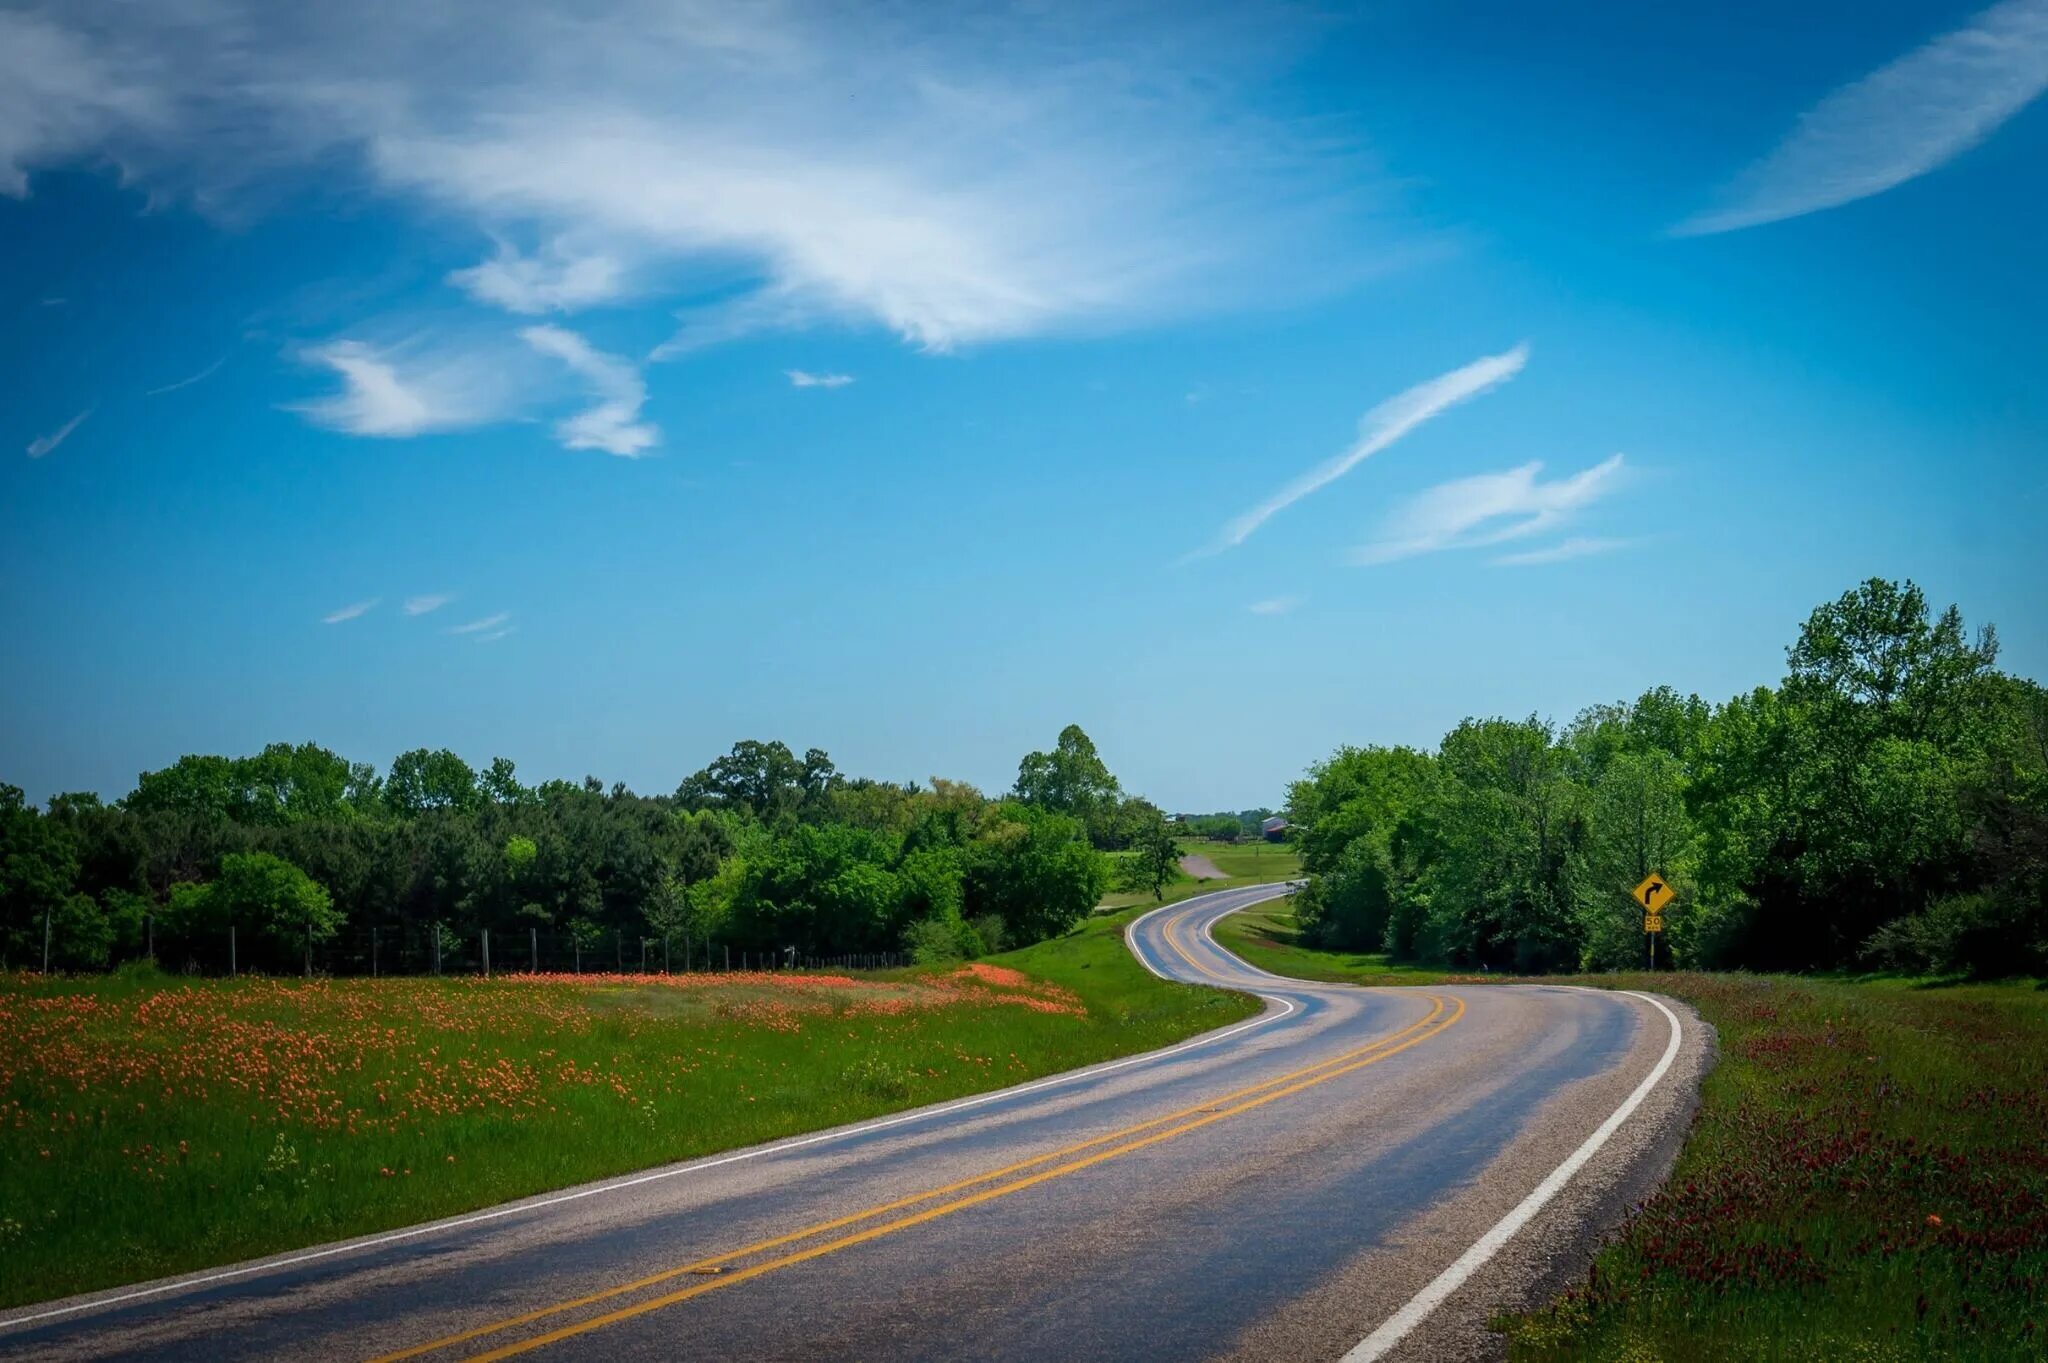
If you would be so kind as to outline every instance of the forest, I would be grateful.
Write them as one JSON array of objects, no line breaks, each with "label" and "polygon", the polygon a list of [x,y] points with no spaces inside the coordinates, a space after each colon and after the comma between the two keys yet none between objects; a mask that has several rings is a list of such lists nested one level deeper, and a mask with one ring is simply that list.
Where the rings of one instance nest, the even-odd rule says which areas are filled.
[{"label": "forest", "polygon": [[[1263,808],[1166,821],[1156,805],[1123,792],[1084,731],[1070,725],[1051,748],[1024,756],[1013,790],[994,798],[957,781],[891,782],[844,775],[823,750],[745,740],[662,796],[596,780],[525,783],[503,757],[477,770],[449,750],[402,753],[383,773],[311,743],[273,745],[250,757],[195,755],[142,775],[124,798],[59,794],[40,810],[0,785],[0,966],[95,969],[148,955],[174,970],[474,970],[493,936],[505,968],[619,968],[883,955],[924,961],[968,958],[1063,933],[1091,911],[1111,883],[1159,894],[1182,851],[1177,836],[1256,837]],[[1968,632],[1956,606],[1934,614],[1918,586],[1873,579],[1812,612],[1788,650],[1784,679],[1716,704],[1660,686],[1629,702],[1591,706],[1562,727],[1540,718],[1464,720],[1434,749],[1343,746],[1290,787],[1284,811],[1310,881],[1296,906],[1308,942],[1404,960],[1526,973],[1627,967],[1647,962],[1641,914],[1627,892],[1652,871],[1678,890],[1656,947],[1659,967],[2048,974],[2048,690],[1998,670],[1995,631]]]},{"label": "forest", "polygon": [[1996,631],[1968,632],[1956,606],[1934,615],[1917,585],[1872,579],[1813,611],[1788,649],[1783,680],[1716,704],[1660,686],[1630,702],[1592,706],[1561,728],[1539,718],[1464,720],[1431,753],[1403,747],[1342,747],[1291,787],[1286,812],[1311,882],[1296,903],[1303,932],[1312,944],[1471,968],[1532,972],[1639,967],[1648,963],[1642,911],[1628,892],[1653,871],[1678,890],[1657,943],[1657,965],[1708,969],[1869,970],[1996,976],[2048,973],[2048,690],[1999,670]]},{"label": "forest", "polygon": [[1096,906],[1113,875],[1106,849],[1173,846],[1157,807],[1123,793],[1083,731],[1070,725],[1051,749],[1024,757],[1015,790],[998,799],[948,780],[895,783],[843,775],[824,751],[748,739],[682,782],[672,795],[645,796],[593,778],[526,785],[503,757],[477,771],[450,750],[405,752],[383,773],[311,743],[273,745],[250,757],[193,755],[139,777],[134,790],[110,804],[91,794],[58,795],[37,810],[15,786],[0,786],[0,966],[94,969],[150,955],[169,969],[348,972],[476,969],[493,939],[500,968],[612,968],[746,962],[893,954],[925,961],[971,957],[1064,932]]}]

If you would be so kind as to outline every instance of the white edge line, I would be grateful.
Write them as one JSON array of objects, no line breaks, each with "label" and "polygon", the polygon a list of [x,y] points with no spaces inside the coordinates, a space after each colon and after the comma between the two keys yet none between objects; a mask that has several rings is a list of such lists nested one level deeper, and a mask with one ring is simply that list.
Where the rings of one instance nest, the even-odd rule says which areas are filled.
[{"label": "white edge line", "polygon": [[[1270,1003],[1281,1004],[1281,1010],[1166,1048],[931,1107],[911,1110],[855,1126],[790,1138],[759,1147],[575,1190],[299,1253],[19,1315],[0,1319],[0,1331],[298,1266],[559,1205],[735,1163],[871,1133],[918,1120],[942,1117],[984,1104],[1114,1072],[1133,1065],[1159,1061],[1281,1020],[1298,1010],[1290,1000],[1261,994]],[[1135,924],[1165,909],[1185,907],[1186,900],[1142,915],[1126,927],[1127,947]],[[1154,974],[1165,977],[1132,946],[1132,954]]]},{"label": "white edge line", "polygon": [[1680,1048],[1682,1028],[1676,1015],[1656,998],[1636,991],[1588,991],[1598,993],[1623,993],[1649,1003],[1666,1017],[1671,1032],[1664,1054],[1649,1074],[1620,1106],[1569,1156],[1528,1195],[1454,1262],[1362,1341],[1344,1355],[1340,1363],[1367,1363],[1382,1358],[1432,1313],[1525,1226],[1606,1143],[1670,1069]]}]

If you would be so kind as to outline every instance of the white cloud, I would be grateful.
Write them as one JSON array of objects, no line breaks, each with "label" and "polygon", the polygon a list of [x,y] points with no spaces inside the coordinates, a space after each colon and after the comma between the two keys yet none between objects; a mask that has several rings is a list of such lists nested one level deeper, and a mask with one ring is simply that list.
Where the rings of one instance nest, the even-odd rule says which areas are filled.
[{"label": "white cloud", "polygon": [[[613,297],[628,277],[639,291],[728,298],[711,319],[728,326],[826,322],[881,326],[926,349],[1109,326],[1344,288],[1400,256],[1379,190],[1352,128],[1299,116],[1285,81],[1320,29],[1315,17],[1215,8],[1160,22],[1123,6],[848,7],[812,0],[757,6],[612,0],[566,12],[541,0],[305,6],[250,0],[27,0],[0,36],[0,183],[21,193],[27,168],[104,157],[152,194],[190,197],[216,212],[263,197],[245,190],[315,171],[340,192],[367,185],[444,211],[501,240],[575,244],[531,257],[509,250],[457,275],[458,285],[499,306],[540,313]],[[667,355],[701,344],[703,328],[687,323]]]},{"label": "white cloud", "polygon": [[144,396],[153,396],[162,395],[194,385],[210,377],[224,365],[226,356],[223,356],[201,370],[185,378],[166,385],[145,391]]},{"label": "white cloud", "polygon": [[799,369],[791,369],[784,371],[792,386],[799,388],[837,388],[852,384],[855,380],[853,376],[839,373],[825,374],[815,374]]},{"label": "white cloud", "polygon": [[1549,564],[1610,552],[1628,547],[1632,544],[1631,540],[1612,538],[1574,537],[1541,549],[1508,554],[1495,557],[1490,562],[1497,566],[1533,566]]},{"label": "white cloud", "polygon": [[403,437],[475,426],[499,419],[510,408],[504,373],[479,354],[455,351],[421,353],[414,347],[380,349],[356,340],[341,340],[307,350],[305,359],[332,368],[345,382],[342,393],[289,407],[318,424],[361,436]]},{"label": "white cloud", "polygon": [[470,268],[453,272],[448,280],[478,299],[521,314],[539,314],[555,311],[570,311],[620,298],[626,283],[621,262],[605,253],[577,254],[556,242],[541,256],[527,256],[503,242],[494,257]]},{"label": "white cloud", "polygon": [[1273,515],[1343,476],[1365,459],[1396,442],[1410,431],[1446,410],[1516,375],[1529,357],[1526,343],[1502,354],[1484,358],[1413,387],[1377,405],[1361,419],[1358,439],[1344,452],[1296,479],[1225,527],[1216,550],[1239,546]]},{"label": "white cloud", "polygon": [[323,617],[322,623],[331,625],[353,620],[363,615],[378,605],[381,598],[371,598],[347,605]]},{"label": "white cloud", "polygon": [[40,459],[56,450],[90,416],[93,409],[89,408],[80,412],[55,431],[32,440],[25,449],[29,459]]},{"label": "white cloud", "polygon": [[1566,478],[1545,482],[1539,478],[1543,465],[1535,461],[1505,472],[1473,476],[1439,484],[1410,499],[1389,516],[1377,541],[1352,551],[1350,560],[1359,564],[1376,564],[1439,550],[1491,545],[1544,531],[1614,490],[1625,461],[1618,453],[1599,464]]},{"label": "white cloud", "polygon": [[1978,144],[2048,88],[2048,0],[2005,0],[1977,14],[1967,25],[1934,39],[1888,65],[1833,92],[1801,117],[1779,147],[1746,171],[1724,193],[1722,206],[1694,216],[1673,230],[1683,236],[1744,228],[1831,208],[1885,191],[1931,171]]},{"label": "white cloud", "polygon": [[509,626],[475,636],[474,643],[483,644],[495,642],[508,636],[516,631],[516,626]]},{"label": "white cloud", "polygon": [[1299,596],[1283,596],[1255,602],[1248,607],[1249,612],[1260,615],[1277,615],[1290,613],[1304,604],[1306,598]]},{"label": "white cloud", "polygon": [[449,628],[447,633],[460,635],[464,634],[487,633],[498,630],[506,625],[511,618],[511,612],[499,612],[488,616]]},{"label": "white cloud", "polygon": [[519,335],[538,352],[558,359],[587,383],[596,404],[556,424],[556,435],[570,449],[595,449],[623,457],[637,457],[658,443],[658,428],[636,421],[646,398],[645,382],[636,368],[620,358],[597,351],[577,334],[548,324],[523,329]]},{"label": "white cloud", "polygon": [[404,602],[403,611],[408,616],[417,616],[434,611],[454,600],[453,594],[427,594],[409,598]]},{"label": "white cloud", "polygon": [[130,79],[129,61],[104,51],[98,38],[68,27],[66,6],[49,15],[0,10],[0,192],[18,197],[27,194],[29,168],[93,154],[123,129],[150,136],[164,131],[167,111],[154,82]]}]

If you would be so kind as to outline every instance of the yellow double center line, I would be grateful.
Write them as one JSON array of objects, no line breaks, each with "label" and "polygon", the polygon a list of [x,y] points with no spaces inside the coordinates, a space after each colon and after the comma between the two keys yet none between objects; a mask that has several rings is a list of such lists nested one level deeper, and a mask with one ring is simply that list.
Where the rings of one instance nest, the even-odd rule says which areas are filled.
[{"label": "yellow double center line", "polygon": [[[965,1179],[563,1302],[379,1356],[371,1363],[395,1363],[614,1299],[692,1274],[717,1273],[701,1282],[472,1356],[472,1363],[510,1357],[920,1225],[1010,1195],[1179,1136],[1348,1074],[1412,1047],[1455,1024],[1465,1012],[1463,1001],[1430,996],[1431,1012],[1404,1029],[1352,1051],[1149,1121]],[[984,1184],[991,1186],[846,1235],[737,1270],[729,1270],[729,1263],[840,1230]]]}]

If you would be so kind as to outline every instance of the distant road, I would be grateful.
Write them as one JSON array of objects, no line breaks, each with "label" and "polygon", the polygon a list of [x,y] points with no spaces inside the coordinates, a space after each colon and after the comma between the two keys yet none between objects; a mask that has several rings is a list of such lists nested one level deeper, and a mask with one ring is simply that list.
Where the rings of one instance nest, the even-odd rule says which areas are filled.
[{"label": "distant road", "polygon": [[0,1358],[496,1360],[524,1353],[558,1360],[781,1359],[1444,1359],[1497,1353],[1484,1321],[1503,1308],[1539,1300],[1583,1273],[1591,1245],[1655,1182],[1681,1139],[1707,1045],[1692,1015],[1649,997],[1535,985],[1372,990],[1289,981],[1254,970],[1210,939],[1217,918],[1286,890],[1266,885],[1210,894],[1146,915],[1128,933],[1132,951],[1156,974],[1257,992],[1269,1005],[1260,1016],[1180,1046],[965,1100],[547,1196],[405,1232],[21,1312],[0,1321]]}]

